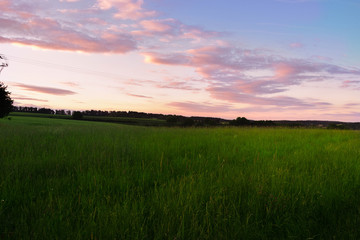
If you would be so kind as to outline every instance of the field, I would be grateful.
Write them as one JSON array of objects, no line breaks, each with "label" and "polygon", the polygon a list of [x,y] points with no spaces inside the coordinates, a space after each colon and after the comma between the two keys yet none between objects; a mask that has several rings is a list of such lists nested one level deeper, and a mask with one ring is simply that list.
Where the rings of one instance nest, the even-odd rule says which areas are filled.
[{"label": "field", "polygon": [[145,127],[106,123],[32,117],[13,116],[11,120],[0,119],[0,239],[360,239],[360,132],[340,130],[268,128],[183,128]]}]

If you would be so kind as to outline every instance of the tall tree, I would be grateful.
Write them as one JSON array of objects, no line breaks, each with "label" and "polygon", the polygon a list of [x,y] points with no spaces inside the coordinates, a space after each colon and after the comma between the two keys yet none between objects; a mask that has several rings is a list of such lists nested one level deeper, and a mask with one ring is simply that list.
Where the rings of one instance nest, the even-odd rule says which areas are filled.
[{"label": "tall tree", "polygon": [[11,92],[7,91],[7,86],[4,85],[4,83],[0,82],[0,118],[2,118],[6,116],[12,111],[13,107],[13,101],[10,97],[10,93]]}]

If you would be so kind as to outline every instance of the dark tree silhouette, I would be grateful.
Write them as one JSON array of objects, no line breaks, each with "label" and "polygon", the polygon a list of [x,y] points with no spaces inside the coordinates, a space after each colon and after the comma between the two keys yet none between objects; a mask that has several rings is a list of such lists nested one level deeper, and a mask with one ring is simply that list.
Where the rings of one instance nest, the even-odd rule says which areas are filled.
[{"label": "dark tree silhouette", "polygon": [[239,126],[246,126],[251,125],[251,121],[249,120],[244,117],[239,117],[234,120],[231,120],[230,123],[230,125]]},{"label": "dark tree silhouette", "polygon": [[10,92],[7,91],[7,86],[4,85],[4,83],[0,82],[0,118],[2,118],[6,116],[12,111],[13,107],[13,101],[10,97]]},{"label": "dark tree silhouette", "polygon": [[72,118],[76,120],[81,120],[83,117],[83,113],[79,111],[74,111],[72,115]]}]

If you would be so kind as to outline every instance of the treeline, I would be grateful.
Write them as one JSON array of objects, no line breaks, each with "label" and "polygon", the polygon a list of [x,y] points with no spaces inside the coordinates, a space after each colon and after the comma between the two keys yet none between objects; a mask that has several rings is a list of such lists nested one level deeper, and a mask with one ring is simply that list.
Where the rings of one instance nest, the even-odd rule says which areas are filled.
[{"label": "treeline", "polygon": [[167,115],[161,114],[147,113],[143,112],[129,111],[111,111],[93,110],[86,110],[80,112],[85,116],[91,116],[110,117],[122,117],[135,118],[154,119],[160,119],[165,120]]},{"label": "treeline", "polygon": [[226,125],[228,124],[228,120],[220,119],[222,118],[202,117],[188,117],[176,115],[167,115],[166,118],[167,125],[172,126],[190,127],[191,126],[215,126]]},{"label": "treeline", "polygon": [[[53,115],[54,118],[61,115],[70,116],[74,119],[85,120],[117,122],[133,124],[146,125],[151,121],[162,120],[155,125],[177,126],[181,127],[200,126],[227,126],[264,127],[275,127],[308,128],[349,129],[360,130],[360,122],[349,123],[334,121],[279,121],[263,120],[257,121],[253,120],[249,120],[244,117],[239,117],[233,120],[228,120],[220,118],[206,117],[187,117],[179,115],[159,114],[131,111],[113,111],[91,110],[80,111],[62,110],[55,110],[47,108],[26,107],[20,106],[13,106],[13,112],[18,112],[37,113]],[[140,121],[136,120],[113,119],[116,118],[144,119]]]},{"label": "treeline", "polygon": [[178,126],[182,127],[199,126],[215,126],[228,124],[228,120],[218,118],[206,117],[187,117],[179,115],[169,115],[148,113],[131,111],[127,112],[121,111],[116,112],[96,111],[92,110],[90,111],[75,111],[72,115],[73,119],[81,120],[83,119],[88,120],[92,117],[98,117],[94,119],[106,120],[107,116],[109,119],[106,121],[111,121],[111,118],[117,118],[138,119],[161,120],[168,126]]},{"label": "treeline", "polygon": [[[159,114],[141,112],[131,111],[113,111],[91,110],[79,111],[61,110],[55,110],[48,108],[25,107],[19,106],[15,106],[13,110],[15,112],[21,112],[38,113],[54,115],[65,115],[72,116],[73,119],[84,120],[88,120],[115,121],[111,118],[150,119],[163,120],[167,126],[177,126],[181,127],[200,126],[242,126],[257,127],[255,126],[266,127],[280,126],[289,127],[307,127],[330,128],[359,129],[359,124],[342,123],[338,122],[310,121],[277,121],[263,120],[257,121],[253,120],[249,120],[244,117],[239,117],[233,120],[227,120],[219,118],[209,117],[187,117],[179,115]],[[105,118],[110,117],[109,120]],[[95,117],[97,118],[90,118]]]},{"label": "treeline", "polygon": [[249,120],[244,117],[239,117],[233,120],[227,120],[219,118],[209,117],[187,117],[179,115],[174,115],[158,114],[141,112],[131,111],[108,111],[96,110],[74,111],[59,109],[61,110],[55,110],[47,108],[26,107],[20,106],[14,106],[13,111],[16,112],[20,112],[37,113],[55,115],[67,115],[72,116],[73,119],[81,120],[82,119],[87,120],[92,119],[89,117],[102,117],[101,120],[106,122],[106,117],[117,118],[149,119],[165,120],[167,126],[178,126],[182,127],[199,126],[224,126],[228,125],[237,126],[275,126],[276,124],[272,121],[259,121]]},{"label": "treeline", "polygon": [[233,120],[229,121],[229,125],[236,126],[270,126],[276,126],[276,124],[274,121],[268,120],[263,120],[257,121],[253,120],[249,120],[244,117],[239,117]]},{"label": "treeline", "polygon": [[59,110],[55,110],[47,108],[26,107],[20,106],[14,106],[13,108],[13,112],[18,112],[41,113],[45,114],[62,115],[73,115],[74,112],[79,112],[84,116],[88,116],[111,117],[121,117],[138,118],[157,119],[161,119],[166,120],[167,115],[161,114],[157,114],[141,112],[131,111],[113,111],[91,110],[80,111],[62,110],[64,109]]},{"label": "treeline", "polygon": [[55,110],[47,108],[26,107],[19,106],[13,106],[13,112],[22,112],[37,113],[59,115],[71,115],[72,113],[72,111],[68,110]]},{"label": "treeline", "polygon": [[113,111],[91,110],[80,111],[60,110],[55,110],[47,108],[26,107],[20,106],[15,106],[13,109],[14,112],[38,113],[54,115],[67,115],[71,116],[75,119],[85,119],[83,120],[90,119],[87,117],[114,117],[125,118],[148,119],[153,119],[164,120],[168,126],[208,126],[227,125],[229,121],[220,118],[204,117],[187,117],[179,115],[172,115],[149,113],[133,111]]}]

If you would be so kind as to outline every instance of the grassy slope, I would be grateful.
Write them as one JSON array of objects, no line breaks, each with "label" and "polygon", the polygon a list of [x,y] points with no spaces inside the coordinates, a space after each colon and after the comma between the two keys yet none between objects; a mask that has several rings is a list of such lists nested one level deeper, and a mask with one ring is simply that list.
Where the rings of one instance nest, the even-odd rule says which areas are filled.
[{"label": "grassy slope", "polygon": [[156,128],[120,125],[105,123],[14,116],[11,121],[4,119],[0,121],[0,239],[115,239],[275,239],[288,238],[301,239],[360,238],[360,209],[360,133],[353,131],[290,129],[226,128],[200,129]]}]

